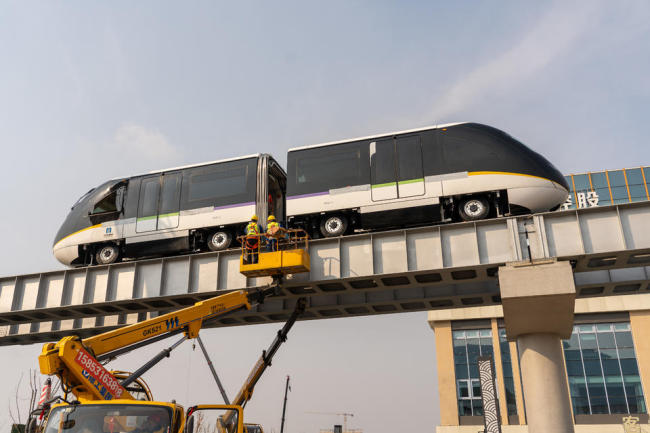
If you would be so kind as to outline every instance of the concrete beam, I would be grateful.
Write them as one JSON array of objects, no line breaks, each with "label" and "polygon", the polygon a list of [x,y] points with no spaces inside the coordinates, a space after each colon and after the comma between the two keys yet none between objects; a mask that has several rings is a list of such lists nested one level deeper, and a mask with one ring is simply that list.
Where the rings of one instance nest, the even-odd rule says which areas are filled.
[{"label": "concrete beam", "polygon": [[512,341],[524,334],[539,333],[555,334],[564,339],[570,338],[573,326],[576,291],[572,269],[570,263],[565,261],[559,262],[533,263],[528,262],[509,264],[499,269],[499,278],[500,290],[507,336]]},{"label": "concrete beam", "polygon": [[531,262],[511,264],[499,268],[499,279],[506,331],[508,338],[517,341],[526,408],[526,415],[530,433],[574,433],[572,415],[562,348],[561,339],[570,337],[573,325],[576,292],[572,268],[569,262],[554,262]]}]

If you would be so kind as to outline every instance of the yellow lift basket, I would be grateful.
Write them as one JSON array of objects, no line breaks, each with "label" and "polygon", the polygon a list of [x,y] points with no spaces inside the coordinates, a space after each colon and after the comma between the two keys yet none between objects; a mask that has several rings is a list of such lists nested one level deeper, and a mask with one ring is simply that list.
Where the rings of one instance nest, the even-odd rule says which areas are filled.
[{"label": "yellow lift basket", "polygon": [[274,234],[266,235],[247,235],[238,237],[241,244],[240,272],[247,277],[279,276],[306,272],[310,272],[310,259],[308,249],[309,236],[303,229],[287,229],[279,228]]}]

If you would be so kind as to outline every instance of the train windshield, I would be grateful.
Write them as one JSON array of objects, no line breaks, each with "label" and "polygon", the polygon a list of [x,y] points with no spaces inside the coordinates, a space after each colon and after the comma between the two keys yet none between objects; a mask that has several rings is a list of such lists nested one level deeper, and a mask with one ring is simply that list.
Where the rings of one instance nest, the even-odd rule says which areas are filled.
[{"label": "train windshield", "polygon": [[91,189],[80,197],[73,205],[72,208],[73,208],[90,196],[90,194],[97,188],[93,188]]},{"label": "train windshield", "polygon": [[114,404],[76,405],[62,406],[52,409],[43,433],[169,433],[171,422],[171,411],[168,407],[148,405]]}]

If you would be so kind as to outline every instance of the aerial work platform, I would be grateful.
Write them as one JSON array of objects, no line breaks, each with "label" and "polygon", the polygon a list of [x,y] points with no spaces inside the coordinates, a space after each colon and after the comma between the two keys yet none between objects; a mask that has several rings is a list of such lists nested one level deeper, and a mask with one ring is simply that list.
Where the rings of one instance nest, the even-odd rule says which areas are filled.
[{"label": "aerial work platform", "polygon": [[[262,235],[251,235],[238,237],[241,244],[240,273],[248,277],[277,276],[310,272],[309,237],[303,229],[282,229],[272,238]],[[257,246],[253,248],[247,247],[251,244]]]},{"label": "aerial work platform", "polygon": [[[650,202],[634,203],[445,225],[360,234],[345,237],[311,240],[306,248],[310,261],[309,272],[285,277],[282,294],[249,311],[234,314],[217,321],[211,326],[230,326],[283,321],[288,317],[298,297],[308,297],[308,307],[301,319],[318,319],[501,304],[497,277],[499,266],[511,262],[553,259],[572,262],[578,298],[645,293],[650,286]],[[59,338],[72,330],[91,335],[107,328],[143,320],[159,311],[172,311],[213,296],[216,292],[261,287],[271,282],[269,277],[247,276],[240,274],[241,254],[237,248],[228,251],[163,258],[0,278],[0,344],[26,344]]]}]

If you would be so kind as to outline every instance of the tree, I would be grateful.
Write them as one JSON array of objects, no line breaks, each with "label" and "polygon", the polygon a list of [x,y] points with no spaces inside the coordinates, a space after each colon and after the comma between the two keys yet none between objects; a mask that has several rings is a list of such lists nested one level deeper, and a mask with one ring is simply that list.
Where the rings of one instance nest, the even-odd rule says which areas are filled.
[{"label": "tree", "polygon": [[[9,399],[8,406],[10,419],[13,425],[20,426],[26,424],[30,413],[37,408],[38,403],[42,388],[43,383],[40,376],[35,369],[29,369],[28,374],[28,383],[23,384],[25,373],[21,373],[16,386],[13,399]],[[50,395],[53,396],[60,390],[60,382],[57,380],[53,381]]]}]

